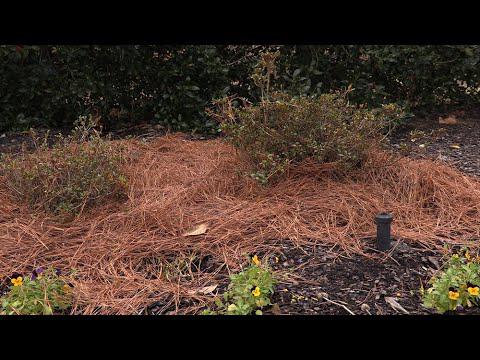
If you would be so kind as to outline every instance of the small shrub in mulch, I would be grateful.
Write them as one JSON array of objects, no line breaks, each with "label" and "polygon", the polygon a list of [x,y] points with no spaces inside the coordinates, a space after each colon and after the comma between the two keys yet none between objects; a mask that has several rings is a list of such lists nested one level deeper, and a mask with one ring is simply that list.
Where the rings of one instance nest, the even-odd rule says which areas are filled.
[{"label": "small shrub in mulch", "polygon": [[250,159],[254,168],[251,176],[262,183],[266,183],[287,171],[291,165],[298,164],[309,157],[320,163],[335,163],[338,168],[346,170],[362,165],[371,149],[379,145],[384,138],[384,129],[390,129],[406,115],[401,108],[393,103],[378,109],[370,110],[364,107],[353,106],[348,102],[347,95],[352,89],[332,94],[324,94],[318,97],[294,97],[281,92],[271,92],[272,78],[276,76],[275,60],[279,54],[266,53],[263,57],[253,76],[255,83],[261,88],[262,100],[258,105],[252,105],[245,101],[243,106],[237,108],[234,103],[236,99],[231,97],[216,101],[219,110],[210,112],[222,125],[221,129],[231,143]]},{"label": "small shrub in mulch", "polygon": [[68,136],[58,135],[55,143],[50,149],[47,141],[48,135],[42,140],[32,132],[35,148],[33,152],[24,152],[16,156],[12,155],[6,155],[0,165],[0,172],[4,177],[8,187],[15,196],[28,203],[33,210],[43,210],[48,213],[67,218],[104,201],[109,198],[121,196],[125,191],[126,179],[121,170],[123,159],[121,153],[118,148],[113,148],[110,142],[102,138],[92,119],[80,118],[73,132]]}]

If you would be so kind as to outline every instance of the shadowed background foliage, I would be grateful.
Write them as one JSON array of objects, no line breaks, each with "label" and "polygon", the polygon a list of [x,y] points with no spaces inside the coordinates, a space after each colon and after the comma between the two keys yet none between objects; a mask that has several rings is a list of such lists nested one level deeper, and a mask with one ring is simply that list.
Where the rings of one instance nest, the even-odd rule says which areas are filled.
[{"label": "shadowed background foliage", "polygon": [[106,129],[146,121],[156,123],[173,130],[215,133],[218,125],[204,112],[213,99],[229,94],[244,96],[255,102],[260,97],[250,77],[253,67],[257,62],[261,51],[276,49],[281,52],[277,82],[279,87],[293,95],[326,93],[351,86],[355,89],[349,96],[350,101],[375,106],[385,103],[395,102],[414,112],[443,111],[460,106],[474,106],[478,101],[480,47],[475,45],[465,46],[334,45],[308,46],[226,46],[193,45],[171,46],[148,45],[108,46],[48,46],[0,45],[0,131],[24,129],[30,127],[70,127],[79,116],[90,114],[100,116]]}]

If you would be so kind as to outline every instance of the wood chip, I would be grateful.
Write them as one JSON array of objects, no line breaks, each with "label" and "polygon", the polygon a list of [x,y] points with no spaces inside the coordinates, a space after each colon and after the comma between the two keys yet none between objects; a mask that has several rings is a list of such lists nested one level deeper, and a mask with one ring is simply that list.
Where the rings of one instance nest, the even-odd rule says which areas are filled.
[{"label": "wood chip", "polygon": [[405,309],[397,302],[396,298],[392,297],[386,297],[384,298],[388,305],[389,304],[395,311],[399,311],[404,313],[405,314],[409,314],[409,312]]}]

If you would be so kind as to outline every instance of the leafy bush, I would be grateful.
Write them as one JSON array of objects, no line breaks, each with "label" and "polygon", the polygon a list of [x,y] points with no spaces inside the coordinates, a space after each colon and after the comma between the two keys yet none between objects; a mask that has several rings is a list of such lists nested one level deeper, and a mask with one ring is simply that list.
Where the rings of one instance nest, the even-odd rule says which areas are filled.
[{"label": "leafy bush", "polygon": [[105,126],[109,128],[123,123],[154,122],[172,130],[215,131],[214,124],[205,116],[204,109],[213,97],[221,96],[231,89],[238,93],[246,94],[248,90],[243,83],[242,72],[250,68],[249,64],[256,51],[250,47],[242,47],[242,52],[238,47],[220,46],[158,46],[154,45],[102,46],[94,45],[80,46],[11,46],[0,46],[0,131],[11,129],[23,129],[32,126],[70,126],[81,115],[95,114],[101,117]]},{"label": "leafy bush", "polygon": [[225,98],[216,102],[218,110],[211,113],[222,123],[221,128],[230,142],[249,156],[256,170],[251,175],[262,183],[266,183],[287,170],[289,166],[297,164],[309,157],[320,163],[338,162],[339,167],[346,169],[360,165],[371,147],[381,142],[384,130],[392,126],[404,116],[403,110],[393,104],[386,105],[379,109],[371,110],[349,104],[346,96],[348,92],[321,95],[317,97],[300,96],[296,97],[280,92],[270,93],[272,86],[271,78],[276,76],[275,61],[279,53],[272,54],[266,53],[253,75],[255,83],[261,88],[262,99],[259,105],[253,105],[244,101],[244,106],[236,107],[233,98]]},{"label": "leafy bush", "polygon": [[34,134],[34,138],[36,149],[32,154],[24,152],[17,156],[6,156],[0,164],[0,170],[6,181],[6,185],[20,198],[27,201],[34,210],[41,209],[62,217],[68,217],[105,200],[108,197],[118,197],[125,193],[126,179],[120,170],[123,158],[120,150],[112,146],[111,142],[102,138],[92,122],[83,117],[79,121],[72,134],[66,137],[59,136],[51,149],[48,148],[47,137],[42,141]]},{"label": "leafy bush", "polygon": [[261,308],[271,305],[270,298],[274,291],[274,286],[276,282],[266,264],[263,266],[257,256],[253,256],[252,264],[243,271],[237,274],[232,275],[228,289],[224,294],[225,304],[218,298],[216,302],[219,309],[216,311],[208,310],[204,311],[205,315],[225,314],[228,315],[247,315],[251,314],[255,311],[256,316],[262,314]]},{"label": "leafy bush", "polygon": [[90,45],[86,46],[48,45],[41,46],[3,45],[0,49],[0,131],[11,129],[23,129],[33,126],[71,126],[79,115],[95,114],[100,116],[107,127],[146,121],[154,122],[174,130],[208,132],[216,132],[216,124],[205,115],[204,108],[212,99],[231,94],[249,98],[255,102],[260,100],[261,95],[249,75],[261,52],[270,49],[280,51],[278,84],[280,88],[291,95],[317,95],[347,88],[350,84],[355,90],[349,94],[349,101],[374,107],[387,103],[397,103],[410,109],[443,110],[448,107],[478,103],[480,99],[479,84],[480,45],[413,46],[367,45],[240,46],[236,45],[203,46],[164,46],[150,45],[106,46]]},{"label": "leafy bush", "polygon": [[480,257],[471,255],[467,249],[460,255],[455,253],[445,265],[445,269],[432,278],[429,282],[432,286],[425,291],[422,288],[424,303],[424,307],[436,309],[440,313],[456,310],[460,306],[466,308],[480,305]]},{"label": "leafy bush", "polygon": [[392,45],[303,45],[281,47],[282,56],[280,66],[282,75],[280,79],[284,89],[295,95],[304,95],[319,94],[338,89],[345,89],[350,85],[356,90],[350,94],[349,99],[358,104],[366,103],[370,106],[378,106],[385,103],[397,103],[410,109],[432,111],[445,111],[450,107],[479,103],[480,95],[478,91],[480,76],[478,65],[480,58],[480,45],[440,45],[414,46]]},{"label": "leafy bush", "polygon": [[34,271],[30,277],[23,278],[21,276],[11,279],[12,286],[6,295],[1,298],[2,313],[8,315],[51,315],[56,311],[68,309],[72,302],[72,288],[60,274],[58,270],[52,269],[44,270],[40,268]]}]

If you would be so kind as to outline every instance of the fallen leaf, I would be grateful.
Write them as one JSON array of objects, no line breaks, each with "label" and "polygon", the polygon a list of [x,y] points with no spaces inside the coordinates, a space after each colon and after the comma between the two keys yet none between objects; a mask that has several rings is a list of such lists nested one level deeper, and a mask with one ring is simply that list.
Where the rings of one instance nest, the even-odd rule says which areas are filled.
[{"label": "fallen leaf", "polygon": [[449,116],[445,118],[439,117],[439,123],[442,124],[450,125],[454,125],[458,123],[458,121],[455,116]]},{"label": "fallen leaf", "polygon": [[462,147],[458,144],[453,144],[449,146],[450,148],[455,149],[459,149]]},{"label": "fallen leaf", "polygon": [[385,297],[385,299],[386,303],[390,305],[395,311],[400,311],[406,314],[409,314],[409,312],[402,307],[396,300],[396,298],[390,297]]},{"label": "fallen leaf", "polygon": [[206,295],[211,293],[216,289],[218,285],[214,284],[216,285],[213,285],[197,289],[190,290],[189,289],[188,294],[192,295],[197,294],[201,294]]},{"label": "fallen leaf", "polygon": [[191,230],[183,234],[183,236],[194,236],[201,235],[206,233],[208,229],[208,225],[205,223],[204,223],[197,226]]}]

